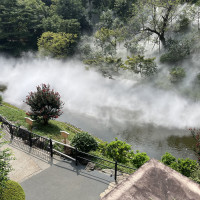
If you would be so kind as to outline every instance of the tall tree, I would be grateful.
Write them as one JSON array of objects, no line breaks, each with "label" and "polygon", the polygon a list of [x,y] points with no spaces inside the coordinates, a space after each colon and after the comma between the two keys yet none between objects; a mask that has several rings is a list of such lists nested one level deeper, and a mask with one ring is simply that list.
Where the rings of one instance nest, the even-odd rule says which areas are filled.
[{"label": "tall tree", "polygon": [[47,31],[54,32],[63,32],[77,34],[79,35],[80,33],[80,24],[77,19],[62,19],[61,16],[59,16],[55,14],[55,15],[45,18],[42,21],[43,28],[46,33]]},{"label": "tall tree", "polygon": [[77,35],[75,34],[65,33],[61,32],[57,33],[49,32],[44,32],[38,41],[38,48],[40,52],[44,55],[51,56],[59,58],[63,58],[68,56],[72,54],[76,43],[77,37]]},{"label": "tall tree", "polygon": [[170,26],[172,21],[180,14],[181,14],[181,10],[177,11],[177,7],[181,4],[181,0],[176,0],[172,1],[166,0],[154,0],[148,1],[142,0],[134,4],[133,11],[133,15],[132,20],[139,20],[141,27],[140,31],[149,35],[156,34],[159,39],[164,47],[165,47],[166,43],[166,36],[165,34],[167,30],[168,30]]},{"label": "tall tree", "polygon": [[36,37],[41,34],[41,19],[46,15],[42,14],[44,15],[41,14],[46,12],[43,9],[42,5],[45,6],[41,1],[42,0],[23,0],[25,1],[19,0],[4,0],[1,2],[0,9],[0,45],[0,49],[6,51],[12,51],[14,50],[19,51],[22,49],[27,47],[28,42],[31,47],[30,42],[32,45],[33,40],[36,44]]},{"label": "tall tree", "polygon": [[51,7],[57,15],[62,16],[63,19],[77,19],[81,26],[81,30],[90,30],[91,28],[89,23],[87,19],[86,12],[85,8],[83,7],[82,2],[81,0],[52,0],[52,4]]}]

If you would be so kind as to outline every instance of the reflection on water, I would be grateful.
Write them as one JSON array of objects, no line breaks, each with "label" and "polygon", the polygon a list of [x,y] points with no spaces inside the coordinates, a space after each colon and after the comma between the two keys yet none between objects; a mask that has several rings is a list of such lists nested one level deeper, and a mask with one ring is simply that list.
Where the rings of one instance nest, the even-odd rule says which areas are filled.
[{"label": "reflection on water", "polygon": [[127,130],[117,134],[123,140],[131,144],[134,150],[138,149],[138,150],[142,151],[147,152],[150,157],[153,157],[157,159],[160,159],[162,155],[166,152],[171,152],[174,156],[186,158],[187,157],[194,159],[196,159],[193,149],[195,142],[190,133],[186,128],[185,130],[179,129],[173,129],[162,127],[157,126],[153,126],[152,124],[148,125],[138,126],[131,125]]},{"label": "reflection on water", "polygon": [[174,148],[172,147],[176,147],[177,150],[180,150],[184,148],[189,149],[194,148],[195,141],[194,138],[189,135],[187,136],[181,136],[183,137],[177,136],[172,136],[168,137],[167,141],[169,146],[169,147]]},{"label": "reflection on water", "polygon": [[157,159],[161,159],[161,156],[166,152],[172,153],[174,156],[179,157],[196,159],[193,149],[194,144],[194,140],[190,133],[187,129],[183,130],[183,129],[168,128],[157,126],[155,126],[152,124],[135,125],[130,123],[124,124],[120,124],[114,121],[105,121],[102,119],[97,119],[92,117],[92,116],[76,114],[76,113],[65,112],[66,114],[61,117],[60,120],[69,122],[96,136],[102,139],[110,142],[116,137],[132,145],[133,150],[138,150],[142,152],[147,152],[148,155]]}]

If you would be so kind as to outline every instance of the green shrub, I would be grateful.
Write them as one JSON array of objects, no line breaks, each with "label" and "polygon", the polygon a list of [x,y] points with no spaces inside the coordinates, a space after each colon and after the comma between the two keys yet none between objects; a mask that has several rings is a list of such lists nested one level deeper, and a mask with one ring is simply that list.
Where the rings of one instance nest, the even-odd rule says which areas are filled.
[{"label": "green shrub", "polygon": [[175,67],[171,69],[170,74],[171,77],[170,78],[171,82],[174,83],[180,82],[182,80],[184,80],[182,79],[186,76],[185,71],[183,68],[179,67]]},{"label": "green shrub", "polygon": [[101,142],[100,144],[99,142],[98,148],[99,152],[103,155],[107,155],[106,154],[108,143],[106,142]]},{"label": "green shrub", "polygon": [[138,150],[137,152],[131,160],[132,164],[136,167],[138,168],[148,161],[150,158],[145,152],[140,153]]},{"label": "green shrub", "polygon": [[5,91],[7,88],[7,86],[2,84],[0,84],[0,92],[5,92]]},{"label": "green shrub", "polygon": [[51,32],[44,32],[38,40],[38,50],[45,56],[51,56],[59,58],[64,58],[68,56],[73,54],[74,48],[76,44],[78,36],[76,35],[78,34],[74,34],[62,32],[57,33]]},{"label": "green shrub", "polygon": [[10,159],[11,161],[13,158],[11,152],[9,148],[4,148],[4,146],[7,142],[3,140],[3,136],[1,126],[2,122],[0,122],[0,196],[1,196],[2,191],[4,188],[6,184],[9,179],[9,173],[12,169],[12,167],[10,163]]},{"label": "green shrub", "polygon": [[166,43],[166,49],[167,51],[163,54],[161,55],[160,60],[161,63],[172,63],[177,62],[181,60],[182,60],[189,55],[190,55],[191,47],[192,42],[191,41],[187,39],[177,40],[169,39]]},{"label": "green shrub", "polygon": [[25,194],[23,189],[18,183],[14,181],[8,180],[6,184],[6,188],[3,189],[3,192],[0,198],[0,200],[25,200]]},{"label": "green shrub", "polygon": [[197,161],[189,159],[189,158],[184,159],[179,157],[177,161],[176,158],[169,153],[167,151],[162,157],[161,161],[165,164],[167,165],[173,169],[184,175],[184,176],[191,177],[194,173],[196,171],[199,169],[199,165],[198,165]]},{"label": "green shrub", "polygon": [[198,163],[194,160],[188,159],[190,158],[182,159],[179,158],[177,162],[178,164],[178,171],[182,174],[188,177],[190,177],[194,171],[198,169]]},{"label": "green shrub", "polygon": [[116,161],[121,163],[125,163],[129,161],[129,155],[131,152],[131,145],[129,145],[125,142],[121,141],[116,138],[115,137],[115,141],[110,142],[107,146],[106,153],[109,157]]},{"label": "green shrub", "polygon": [[200,169],[199,168],[192,173],[190,178],[194,181],[198,183],[199,185],[200,183]]},{"label": "green shrub", "polygon": [[169,164],[169,167],[179,172],[180,174],[181,172],[179,170],[179,164],[177,162],[173,162],[173,164],[172,162],[170,166]]},{"label": "green shrub", "polygon": [[173,53],[169,52],[165,53],[160,56],[160,62],[163,63],[170,63],[177,62],[179,59],[179,57],[174,56]]},{"label": "green shrub", "polygon": [[189,28],[190,20],[190,19],[185,16],[187,15],[183,15],[183,14],[179,16],[179,21],[178,19],[179,25],[178,29],[179,27],[179,31],[185,31]]},{"label": "green shrub", "polygon": [[87,153],[88,152],[92,150],[94,150],[94,151],[98,148],[98,144],[96,140],[90,135],[86,132],[80,132],[82,133],[77,133],[73,138],[71,142],[71,144],[79,150]]},{"label": "green shrub", "polygon": [[162,156],[161,160],[164,164],[169,166],[173,163],[176,162],[176,158],[169,153],[167,152]]}]

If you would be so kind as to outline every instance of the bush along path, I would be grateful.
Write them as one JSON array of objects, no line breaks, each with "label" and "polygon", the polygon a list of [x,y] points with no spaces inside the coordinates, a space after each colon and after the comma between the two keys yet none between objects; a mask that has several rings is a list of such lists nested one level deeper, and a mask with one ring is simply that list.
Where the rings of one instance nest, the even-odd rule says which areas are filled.
[{"label": "bush along path", "polygon": [[[109,143],[101,140],[86,133],[71,125],[68,125],[65,123],[53,120],[50,120],[48,125],[44,125],[39,123],[35,123],[33,130],[33,132],[39,135],[54,139],[62,142],[62,138],[60,134],[60,129],[69,132],[70,134],[68,138],[71,143],[71,145],[78,149],[81,152],[88,152],[89,158],[95,162],[99,159],[96,158],[101,157],[101,162],[96,164],[96,169],[106,169],[104,168],[116,169],[116,163],[120,164],[117,170],[122,171],[125,173],[133,173],[135,169],[141,166],[151,158],[144,152],[135,151],[136,153],[131,149],[131,145],[128,144],[115,138],[115,140]],[[200,183],[200,167],[197,161],[188,158],[184,159],[180,158],[177,159],[169,153],[166,152],[166,154],[162,156],[161,161],[162,162],[175,170],[197,182]],[[27,127],[24,118],[26,115],[25,111],[12,106],[6,103],[3,103],[3,106],[0,106],[0,115],[7,118],[7,119],[18,126],[22,126]],[[59,150],[65,152],[66,148],[59,148]],[[91,159],[91,155],[93,156]]]}]

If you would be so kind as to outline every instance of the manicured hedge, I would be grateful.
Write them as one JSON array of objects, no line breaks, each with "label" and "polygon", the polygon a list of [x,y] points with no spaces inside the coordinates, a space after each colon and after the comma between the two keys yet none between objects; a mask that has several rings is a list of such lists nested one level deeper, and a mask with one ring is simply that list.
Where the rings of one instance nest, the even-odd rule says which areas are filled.
[{"label": "manicured hedge", "polygon": [[25,194],[23,189],[17,182],[10,180],[8,180],[6,184],[6,188],[2,190],[4,191],[3,192],[0,198],[0,200],[25,200]]}]

